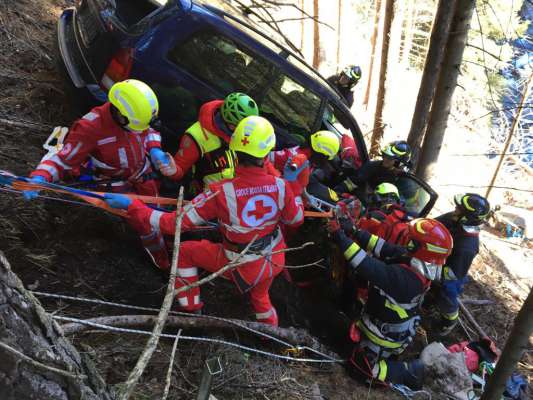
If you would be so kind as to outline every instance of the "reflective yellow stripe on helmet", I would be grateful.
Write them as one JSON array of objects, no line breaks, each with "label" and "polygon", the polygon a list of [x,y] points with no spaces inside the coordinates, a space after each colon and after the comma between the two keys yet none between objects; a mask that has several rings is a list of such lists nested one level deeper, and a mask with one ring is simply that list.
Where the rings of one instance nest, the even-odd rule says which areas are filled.
[{"label": "reflective yellow stripe on helmet", "polygon": [[468,200],[470,196],[464,196],[462,199],[462,203],[467,210],[471,211],[475,211],[475,208],[471,207],[468,203]]},{"label": "reflective yellow stripe on helmet", "polygon": [[399,150],[394,146],[392,146],[390,147],[393,152],[398,155],[405,155],[406,153],[405,151],[403,152]]},{"label": "reflective yellow stripe on helmet", "polygon": [[427,233],[423,230],[422,225],[425,220],[423,219],[422,219],[417,222],[416,221],[415,227],[418,232],[422,234],[426,234]]},{"label": "reflective yellow stripe on helmet", "polygon": [[446,254],[448,253],[448,249],[438,246],[434,245],[430,243],[426,243],[427,247],[428,250],[435,253],[442,254]]}]

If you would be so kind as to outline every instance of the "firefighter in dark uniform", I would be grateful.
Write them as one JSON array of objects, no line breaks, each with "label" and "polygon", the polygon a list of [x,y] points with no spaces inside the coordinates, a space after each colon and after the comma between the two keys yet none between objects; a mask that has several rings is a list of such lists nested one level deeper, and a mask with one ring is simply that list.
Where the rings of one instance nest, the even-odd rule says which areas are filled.
[{"label": "firefighter in dark uniform", "polygon": [[[386,383],[404,384],[415,390],[421,386],[423,378],[423,368],[420,361],[402,362],[390,360],[391,356],[401,354],[412,341],[416,334],[416,329],[420,322],[419,310],[424,296],[433,280],[440,279],[442,268],[452,249],[453,241],[449,232],[440,222],[430,219],[416,219],[409,223],[409,242],[406,248],[389,244],[382,239],[365,231],[357,231],[352,224],[347,224],[341,217],[340,222],[335,219],[331,220],[328,227],[348,262],[348,267],[353,278],[360,278],[368,280],[370,284],[368,299],[360,316],[352,326],[350,336],[356,344],[351,358],[352,364],[364,377]],[[397,262],[388,261],[386,263],[368,255],[367,251],[378,257],[396,258]],[[347,229],[354,240],[345,234]]]},{"label": "firefighter in dark uniform", "polygon": [[353,65],[345,68],[338,74],[329,77],[327,80],[343,97],[344,100],[348,107],[351,108],[354,102],[354,96],[353,92],[354,88],[361,78],[362,74],[361,67]]},{"label": "firefighter in dark uniform", "polygon": [[368,161],[352,175],[335,187],[335,191],[341,193],[354,193],[363,201],[368,203],[367,199],[370,191],[383,182],[395,183],[398,175],[410,168],[411,147],[404,141],[395,141],[385,146],[381,151],[382,160],[376,160]]},{"label": "firefighter in dark uniform", "polygon": [[435,218],[448,228],[452,235],[454,243],[454,247],[443,271],[443,281],[440,287],[437,302],[441,316],[439,335],[444,336],[450,333],[457,324],[459,313],[458,297],[462,290],[470,267],[479,250],[479,227],[486,219],[490,211],[490,203],[483,197],[475,193],[457,194],[454,198],[456,209],[452,212],[444,214]]}]

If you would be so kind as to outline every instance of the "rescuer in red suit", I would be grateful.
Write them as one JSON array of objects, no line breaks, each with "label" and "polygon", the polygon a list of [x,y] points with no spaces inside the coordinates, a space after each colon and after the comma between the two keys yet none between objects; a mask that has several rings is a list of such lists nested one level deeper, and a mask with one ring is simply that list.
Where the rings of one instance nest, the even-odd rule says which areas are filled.
[{"label": "rescuer in red suit", "polygon": [[[239,163],[235,172],[235,177],[209,185],[208,189],[199,195],[183,210],[185,214],[182,224],[182,230],[187,231],[210,220],[217,219],[223,239],[223,243],[213,243],[207,240],[188,241],[181,244],[178,263],[178,278],[175,285],[178,289],[198,280],[198,267],[214,273],[238,257],[240,252],[255,238],[247,254],[240,259],[245,263],[222,275],[234,282],[240,292],[248,294],[257,320],[276,326],[278,322],[277,313],[270,300],[269,289],[273,280],[284,268],[285,256],[280,250],[287,248],[279,225],[297,226],[303,223],[304,211],[300,195],[306,182],[298,179],[308,168],[308,162],[295,170],[287,166],[284,170],[284,179],[269,174],[264,167],[265,157],[275,145],[274,129],[270,123],[262,117],[253,116],[242,119],[231,138],[230,149],[235,151]],[[108,195],[108,203],[111,207],[127,209],[130,217],[143,233],[159,230],[165,234],[174,234],[176,212],[161,212],[149,208],[139,201],[132,201],[124,196]],[[193,312],[202,308],[203,304],[200,297],[200,288],[196,287],[177,295],[178,306],[180,310]]]}]

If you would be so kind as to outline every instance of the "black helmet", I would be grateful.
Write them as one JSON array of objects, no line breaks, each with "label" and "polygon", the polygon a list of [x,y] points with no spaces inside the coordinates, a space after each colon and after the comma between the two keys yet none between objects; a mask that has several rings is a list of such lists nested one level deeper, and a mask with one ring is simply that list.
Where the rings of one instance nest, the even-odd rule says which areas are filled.
[{"label": "black helmet", "polygon": [[347,66],[347,67],[343,69],[342,74],[346,75],[349,78],[350,82],[350,87],[352,87],[356,85],[360,79],[362,75],[362,71],[360,67],[358,66],[353,65],[351,66]]},{"label": "black helmet", "polygon": [[454,196],[454,200],[456,208],[459,212],[460,216],[459,222],[464,225],[475,226],[479,225],[485,221],[490,211],[490,205],[487,199],[475,193],[468,193],[464,194],[458,194]]},{"label": "black helmet", "polygon": [[402,164],[408,167],[410,166],[411,149],[406,141],[394,141],[385,146],[381,151],[381,156],[384,158],[392,159],[397,161],[399,166]]}]

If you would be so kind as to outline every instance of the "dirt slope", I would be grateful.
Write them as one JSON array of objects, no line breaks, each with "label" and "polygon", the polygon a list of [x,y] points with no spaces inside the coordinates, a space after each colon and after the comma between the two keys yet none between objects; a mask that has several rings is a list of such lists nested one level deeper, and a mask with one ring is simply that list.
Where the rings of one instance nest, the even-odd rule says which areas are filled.
[{"label": "dirt slope", "polygon": [[[35,290],[147,306],[160,307],[166,278],[151,268],[134,234],[117,218],[78,204],[61,203],[42,199],[29,203],[10,193],[0,192],[0,207],[2,214],[0,221],[0,246],[25,284]],[[61,9],[73,3],[66,0],[20,0],[16,2],[0,1],[0,85],[2,92],[0,103],[0,119],[12,121],[16,124],[0,123],[0,168],[24,175],[34,167],[44,153],[41,146],[53,125],[69,125],[77,113],[70,106],[54,64],[55,25]],[[216,344],[208,345],[184,341],[180,346],[173,378],[172,399],[191,398],[200,379],[202,361],[209,356],[220,355],[225,372],[215,379],[214,394],[220,399],[301,399],[316,398],[318,391],[327,399],[375,398],[392,399],[400,397],[393,392],[377,389],[371,391],[353,381],[341,366],[290,364],[239,351]],[[76,347],[93,355],[104,377],[112,384],[122,382],[132,367],[144,343],[144,338],[91,331],[75,338]],[[250,311],[228,284],[219,283],[204,289],[207,313],[231,317],[250,317]],[[162,392],[171,344],[165,340],[160,346],[144,377],[136,395],[137,399],[153,398]],[[503,339],[510,326],[513,308],[509,308],[504,295],[477,283],[469,296],[495,299],[496,319],[482,319],[481,323],[498,338]],[[125,311],[100,306],[42,299],[48,310],[59,314],[84,318],[121,313]],[[295,307],[284,306],[284,290],[292,290],[286,283],[278,280],[274,288],[279,294],[275,296],[284,324],[294,319],[284,312]],[[280,350],[272,345],[234,333],[225,339],[276,352]],[[199,336],[223,337],[217,332],[192,332]],[[504,274],[494,269],[495,279],[505,279]],[[477,265],[475,273],[485,274],[487,270]],[[483,314],[485,310],[479,306],[475,315]]]}]

